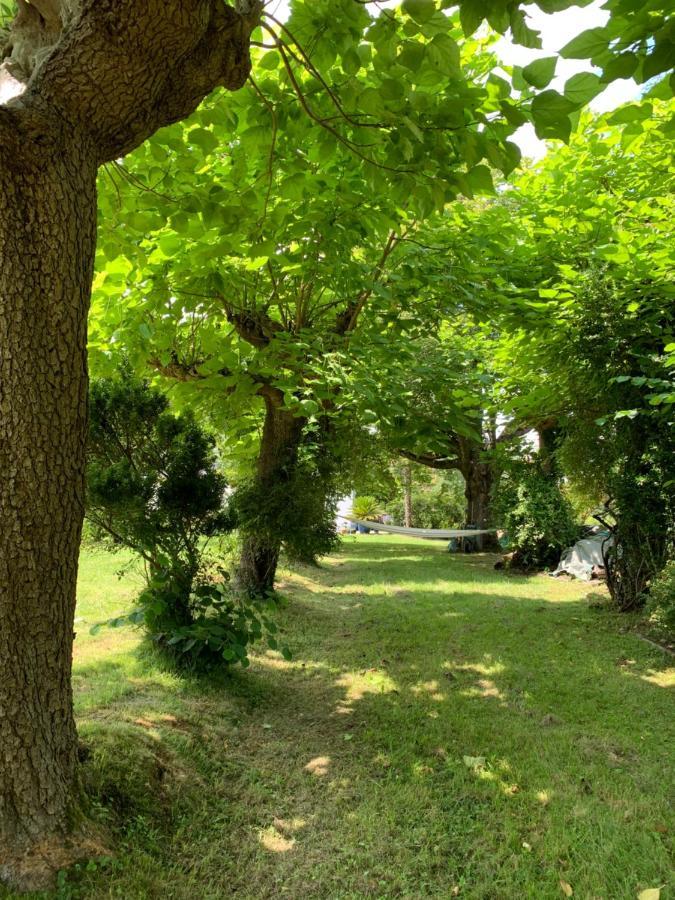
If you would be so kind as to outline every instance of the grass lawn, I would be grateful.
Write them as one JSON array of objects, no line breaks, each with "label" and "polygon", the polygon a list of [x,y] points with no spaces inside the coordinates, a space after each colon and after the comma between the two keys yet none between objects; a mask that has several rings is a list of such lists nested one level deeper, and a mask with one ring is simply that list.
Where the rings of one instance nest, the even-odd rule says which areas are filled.
[{"label": "grass lawn", "polygon": [[119,557],[87,553],[82,562],[74,684],[81,737],[91,748],[85,778],[116,835],[117,858],[67,875],[58,895],[91,898],[277,898],[343,900],[350,898],[562,898],[629,900],[645,888],[662,887],[661,899],[675,898],[671,873],[674,728],[672,659],[625,630],[630,621],[588,606],[588,586],[537,577],[509,577],[492,570],[493,557],[448,555],[443,544],[369,535],[345,539],[342,551],[317,568],[282,573],[281,593],[288,599],[277,618],[295,655],[290,664],[271,651],[257,654],[250,669],[210,682],[172,677],[138,652],[139,636],[125,628],[88,635],[91,623],[126,610],[135,589],[133,576],[116,579]]}]

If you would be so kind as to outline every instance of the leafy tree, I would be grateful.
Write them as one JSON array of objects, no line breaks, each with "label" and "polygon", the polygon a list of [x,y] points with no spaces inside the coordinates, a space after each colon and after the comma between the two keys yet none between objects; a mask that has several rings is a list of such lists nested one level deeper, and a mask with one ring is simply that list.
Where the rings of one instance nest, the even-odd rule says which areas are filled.
[{"label": "leafy tree", "polygon": [[541,457],[530,461],[516,460],[507,465],[500,481],[497,502],[501,521],[507,533],[511,552],[507,559],[507,567],[527,571],[545,568],[555,568],[563,551],[577,540],[579,533],[570,503],[561,491],[560,479],[543,467]]},{"label": "leafy tree", "polygon": [[[466,321],[465,316],[452,326],[442,325],[437,338],[428,337],[412,342],[386,371],[386,378],[368,390],[367,399],[378,411],[379,425],[388,442],[405,458],[437,471],[458,471],[464,480],[465,510],[461,522],[485,529],[500,525],[493,510],[493,495],[499,478],[501,455],[496,452],[531,429],[530,424],[518,427],[513,421],[498,425],[500,419],[496,384],[497,374],[490,358],[495,338],[484,329]],[[482,536],[478,544],[482,549],[497,548],[496,537]],[[372,381],[370,369],[365,376]]]},{"label": "leafy tree", "polygon": [[552,421],[561,437],[555,453],[569,479],[586,489],[594,503],[608,504],[616,543],[607,560],[610,589],[619,608],[628,610],[642,604],[649,585],[665,562],[673,541],[672,409],[675,396],[672,379],[673,295],[668,260],[672,243],[672,198],[667,189],[669,154],[662,130],[672,112],[672,103],[651,102],[651,116],[625,125],[623,111],[584,122],[581,134],[516,181],[515,189],[480,211],[465,210],[471,231],[500,236],[490,243],[490,257],[482,260],[501,273],[515,306],[503,316],[510,328],[497,348],[496,365],[505,373],[506,409],[527,421],[538,417]]},{"label": "leafy tree", "polygon": [[[239,577],[251,593],[271,590],[281,545],[299,550],[289,534],[312,536],[312,516],[327,507],[316,496],[312,505],[293,495],[310,474],[296,471],[304,438],[317,423],[347,407],[349,371],[365,351],[372,365],[380,355],[396,353],[396,344],[416,325],[415,294],[422,278],[406,240],[422,219],[461,191],[491,189],[490,169],[477,163],[487,153],[508,172],[518,159],[517,148],[504,139],[514,128],[501,117],[491,89],[469,89],[495,62],[475,41],[460,45],[459,25],[444,15],[422,26],[406,16],[374,23],[360,10],[366,43],[376,60],[397,46],[422,48],[443,46],[454,60],[451,81],[447,83],[446,60],[428,49],[429,60],[396,68],[401,95],[391,96],[380,111],[388,122],[357,127],[342,116],[343,141],[325,129],[333,112],[353,106],[358,85],[361,101],[389,83],[378,66],[368,69],[319,53],[302,67],[286,42],[305,30],[304,7],[298,7],[288,26],[280,26],[274,49],[261,58],[262,73],[228,105],[229,119],[218,115],[217,103],[202,105],[199,128],[192,122],[166,130],[118,169],[116,174],[141,186],[161,161],[161,185],[144,195],[142,216],[127,207],[139,201],[135,189],[120,197],[112,183],[102,193],[106,211],[91,346],[107,354],[113,340],[130,351],[141,370],[150,367],[179,383],[183,402],[218,409],[216,417],[256,414],[262,400],[264,417],[254,478],[241,497],[242,558]],[[447,129],[438,125],[448,93],[458,93],[466,126]],[[412,150],[409,116],[399,109],[405,95],[420,104],[419,148]],[[351,143],[375,131],[368,141],[372,164]],[[206,135],[216,135],[228,154],[217,153]],[[128,296],[123,304],[117,296],[121,276]],[[262,179],[265,190],[255,193],[247,186]],[[453,151],[447,158],[437,153],[442,145]],[[331,88],[317,93],[317,79]],[[471,142],[468,163],[461,148]],[[195,157],[205,160],[195,173]]]}]

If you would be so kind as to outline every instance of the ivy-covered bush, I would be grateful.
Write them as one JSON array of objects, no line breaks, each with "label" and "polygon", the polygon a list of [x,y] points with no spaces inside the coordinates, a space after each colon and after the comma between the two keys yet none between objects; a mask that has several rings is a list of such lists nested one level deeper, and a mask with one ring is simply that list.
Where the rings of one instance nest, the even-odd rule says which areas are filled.
[{"label": "ivy-covered bush", "polygon": [[674,635],[675,633],[675,559],[671,559],[650,586],[647,605],[647,611],[655,624]]},{"label": "ivy-covered bush", "polygon": [[503,477],[499,488],[496,505],[499,517],[507,533],[511,555],[509,561],[510,567],[526,571],[556,567],[563,550],[575,542],[579,535],[579,529],[575,522],[571,505],[562,492],[557,478],[543,470],[539,461],[531,462],[513,462]]},{"label": "ivy-covered bush", "polygon": [[261,544],[282,547],[289,561],[314,565],[320,557],[334,550],[339,543],[335,525],[335,511],[337,500],[331,486],[323,480],[321,471],[309,460],[305,459],[296,463],[291,472],[274,484],[261,484],[254,479],[241,483],[232,499],[239,527],[246,533],[254,534]]},{"label": "ivy-covered bush", "polygon": [[214,439],[188,414],[176,415],[169,410],[167,397],[124,368],[117,377],[93,381],[90,391],[90,420],[87,475],[87,516],[91,538],[112,550],[129,548],[143,560],[146,584],[130,614],[111,620],[110,625],[141,624],[150,638],[181,664],[203,667],[219,663],[248,663],[247,648],[266,633],[271,646],[276,647],[275,627],[265,614],[267,608],[237,596],[230,588],[228,574],[208,556],[208,542],[215,536],[231,531],[236,522],[225,500],[226,483],[217,466]]}]

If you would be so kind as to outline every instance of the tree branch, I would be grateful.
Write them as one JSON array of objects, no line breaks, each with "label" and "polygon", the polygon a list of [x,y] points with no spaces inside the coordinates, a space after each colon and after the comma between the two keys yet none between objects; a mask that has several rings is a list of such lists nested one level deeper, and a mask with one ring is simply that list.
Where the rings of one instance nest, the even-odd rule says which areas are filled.
[{"label": "tree branch", "polygon": [[398,454],[404,458],[430,468],[446,470],[455,469],[460,469],[460,461],[456,458],[445,457],[432,454],[416,454],[406,450],[398,449]]},{"label": "tree branch", "polygon": [[40,33],[36,33],[36,16],[40,18],[39,6],[54,7],[54,0],[40,0],[37,7],[23,1],[10,33],[10,57],[2,66],[11,71],[32,67],[20,107],[39,111],[46,117],[91,138],[100,164],[131,151],[159,128],[184,118],[218,85],[234,90],[243,85],[250,71],[249,38],[260,17],[261,5],[256,1],[251,13],[243,15],[219,0],[85,0],[60,4],[60,9],[76,9],[72,24],[58,33],[51,49],[46,39],[52,34],[53,16]]},{"label": "tree branch", "polygon": [[269,345],[275,334],[283,332],[284,328],[280,323],[275,321],[264,313],[245,310],[237,312],[226,307],[226,312],[228,320],[235,328],[240,337],[257,349],[263,349]]},{"label": "tree branch", "polygon": [[[224,367],[208,375],[199,372],[199,368],[205,361],[199,360],[188,363],[183,361],[174,353],[170,362],[165,364],[157,358],[148,359],[148,365],[163,376],[183,383],[204,380],[214,374],[224,377],[231,377],[236,374],[229,369]],[[262,396],[271,391],[278,390],[271,385],[270,379],[258,374],[246,371],[242,374],[251,379],[258,387],[257,393]],[[223,390],[226,395],[233,394],[236,390],[236,385],[230,385]]]},{"label": "tree branch", "polygon": [[379,281],[384,271],[389,257],[395,248],[399,239],[394,231],[390,231],[381,256],[373,270],[370,286],[362,291],[355,301],[349,302],[345,310],[339,314],[336,321],[335,333],[342,336],[354,330],[359,316],[373,292],[375,286]]}]

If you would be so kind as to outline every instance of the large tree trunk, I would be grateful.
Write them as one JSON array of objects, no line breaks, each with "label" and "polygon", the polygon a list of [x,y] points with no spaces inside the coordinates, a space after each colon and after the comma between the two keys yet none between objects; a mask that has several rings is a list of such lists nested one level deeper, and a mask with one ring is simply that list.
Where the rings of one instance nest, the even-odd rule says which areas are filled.
[{"label": "large tree trunk", "polygon": [[86,431],[86,322],[95,250],[95,186],[97,166],[130,151],[160,127],[188,116],[206,94],[219,84],[234,90],[243,84],[250,68],[247,44],[261,7],[253,0],[244,16],[215,0],[18,0],[18,13],[5,46],[0,46],[0,469],[0,879],[19,888],[44,888],[55,872],[88,850],[78,810],[76,739],[70,683],[76,574],[83,510],[83,478]]},{"label": "large tree trunk", "polygon": [[243,589],[251,595],[263,596],[273,591],[283,535],[279,534],[275,522],[281,505],[284,501],[284,488],[293,478],[298,451],[306,419],[294,415],[282,407],[283,397],[281,393],[272,389],[264,394],[265,406],[265,417],[258,458],[255,484],[256,494],[260,499],[261,511],[257,516],[258,524],[255,529],[242,528],[243,538],[238,580]]},{"label": "large tree trunk", "polygon": [[0,143],[0,469],[0,688],[0,873],[20,886],[42,884],[45,877],[38,861],[30,859],[30,848],[39,840],[42,854],[57,853],[46,868],[73,860],[49,847],[50,838],[58,839],[70,830],[77,811],[76,768],[77,744],[71,697],[71,663],[78,551],[82,524],[87,391],[86,328],[95,246],[96,200],[96,155],[81,135],[67,139],[60,135],[43,141],[39,154],[27,143],[14,156],[11,145]]},{"label": "large tree trunk", "polygon": [[[475,526],[479,529],[486,529],[493,526],[492,499],[494,475],[491,463],[482,458],[484,451],[479,445],[464,438],[459,438],[460,454],[459,452],[460,470],[465,480],[465,496],[467,504],[467,514],[466,523]],[[496,535],[481,535],[473,539],[478,549],[485,551],[499,551],[499,546]]]}]

